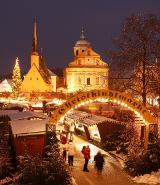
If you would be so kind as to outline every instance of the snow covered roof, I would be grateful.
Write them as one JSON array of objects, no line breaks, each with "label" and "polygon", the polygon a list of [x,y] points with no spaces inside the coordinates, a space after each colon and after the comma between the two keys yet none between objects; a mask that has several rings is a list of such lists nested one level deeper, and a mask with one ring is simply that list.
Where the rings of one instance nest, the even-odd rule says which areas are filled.
[{"label": "snow covered roof", "polygon": [[0,92],[12,92],[11,81],[12,80],[7,79],[3,80],[0,84]]},{"label": "snow covered roof", "polygon": [[23,109],[24,106],[28,106],[26,105],[25,105],[18,103],[9,103],[5,105],[6,110],[7,109],[15,107],[22,107]]},{"label": "snow covered roof", "polygon": [[24,111],[25,112],[20,112],[9,115],[10,119],[13,120],[20,120],[24,119],[35,118],[46,119],[47,117],[47,116],[40,112],[36,112]]},{"label": "snow covered roof", "polygon": [[89,117],[92,115],[85,112],[74,110],[74,111],[67,115],[67,117],[72,119],[76,121],[81,120],[84,118]]},{"label": "snow covered roof", "polygon": [[90,126],[98,124],[105,122],[109,122],[120,123],[120,122],[110,118],[102,117],[104,116],[99,116],[95,115],[80,111],[74,110],[73,112],[67,115],[66,119],[68,118],[72,119],[76,121],[80,121],[83,125]]},{"label": "snow covered roof", "polygon": [[44,120],[22,120],[10,121],[12,132],[14,136],[21,135],[33,135],[37,134],[42,133],[44,134],[46,129],[46,124],[48,120],[46,119]]},{"label": "snow covered roof", "polygon": [[100,124],[105,122],[120,123],[120,122],[113,119],[104,117],[102,116],[92,115],[91,117],[85,118],[81,120],[81,123],[87,126],[90,126]]},{"label": "snow covered roof", "polygon": [[58,76],[54,73],[49,69],[48,68],[49,75],[52,76]]},{"label": "snow covered roof", "polygon": [[20,112],[18,110],[0,110],[0,116],[8,115],[9,117],[10,115]]}]

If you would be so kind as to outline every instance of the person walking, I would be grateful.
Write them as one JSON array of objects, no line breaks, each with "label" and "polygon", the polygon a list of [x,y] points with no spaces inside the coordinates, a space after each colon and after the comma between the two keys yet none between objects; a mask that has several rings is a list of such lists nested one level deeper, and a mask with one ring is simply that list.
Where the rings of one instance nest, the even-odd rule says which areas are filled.
[{"label": "person walking", "polygon": [[60,144],[60,149],[62,156],[63,160],[66,161],[67,153],[67,144],[62,144],[64,143]]},{"label": "person walking", "polygon": [[95,167],[97,171],[97,174],[102,174],[102,172],[105,160],[104,162],[104,158],[100,151],[97,151],[99,152],[95,155],[94,159],[95,163]]},{"label": "person walking", "polygon": [[65,117],[63,124],[63,131],[62,129],[63,134],[67,135],[66,136],[67,141],[68,140],[69,128],[69,124],[66,119]]},{"label": "person walking", "polygon": [[88,168],[88,164],[90,157],[90,150],[89,146],[85,147],[87,146],[83,146],[82,151],[81,151],[84,156],[85,161],[83,169],[83,171],[88,172],[89,172]]},{"label": "person walking", "polygon": [[75,127],[73,122],[71,122],[69,129],[70,136],[70,140],[74,140],[73,139],[74,128],[75,130],[74,126]]},{"label": "person walking", "polygon": [[68,162],[69,166],[73,166],[74,159],[75,151],[75,146],[73,142],[71,141],[73,140],[70,140],[67,147],[68,157]]}]

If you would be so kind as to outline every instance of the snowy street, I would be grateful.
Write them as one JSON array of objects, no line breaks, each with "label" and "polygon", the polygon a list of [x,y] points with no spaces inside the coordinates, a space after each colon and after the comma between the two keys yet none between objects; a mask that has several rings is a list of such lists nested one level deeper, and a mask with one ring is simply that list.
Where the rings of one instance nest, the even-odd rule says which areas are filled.
[{"label": "snowy street", "polygon": [[[105,151],[101,150],[102,153],[105,154],[105,166],[102,175],[98,175],[94,168],[94,163],[93,159],[95,154],[100,150],[99,148],[76,136],[74,136],[74,142],[76,146],[77,154],[75,157],[74,163],[74,167],[71,167],[71,171],[77,185],[106,185],[104,184],[111,185],[136,185],[136,183],[132,181],[130,177],[122,170],[121,163],[119,160],[113,157]],[[89,172],[84,172],[82,171],[84,162],[83,155],[81,154],[81,150],[84,145],[89,145],[91,150],[91,158],[88,166]]]}]

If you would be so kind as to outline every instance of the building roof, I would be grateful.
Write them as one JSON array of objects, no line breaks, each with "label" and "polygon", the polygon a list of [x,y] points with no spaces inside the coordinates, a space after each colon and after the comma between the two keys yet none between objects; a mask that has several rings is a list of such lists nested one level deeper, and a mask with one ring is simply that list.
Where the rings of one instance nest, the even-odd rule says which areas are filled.
[{"label": "building roof", "polygon": [[90,47],[90,43],[86,40],[78,40],[75,45],[77,47]]},{"label": "building roof", "polygon": [[34,118],[45,119],[47,118],[47,116],[40,112],[25,111],[23,112],[19,112],[11,114],[9,116],[11,120],[21,120]]},{"label": "building roof", "polygon": [[46,127],[47,119],[43,120],[22,120],[10,121],[11,128],[12,132],[15,137],[19,135],[34,135],[42,133],[44,134],[46,129]]},{"label": "building roof", "polygon": [[81,120],[81,123],[86,126],[88,127],[89,126],[95,125],[107,122],[117,123],[121,123],[120,122],[113,119],[104,117],[102,116],[92,115],[91,117],[85,118]]},{"label": "building roof", "polygon": [[74,119],[72,120],[79,121],[84,125],[88,127],[89,126],[100,124],[105,122],[109,122],[120,123],[120,122],[113,119],[101,116],[99,116],[95,115],[80,111],[73,111],[71,114],[67,115],[67,118]]},{"label": "building roof", "polygon": [[10,115],[20,112],[17,110],[0,110],[0,116],[10,116]]},{"label": "building roof", "polygon": [[0,84],[0,92],[12,92],[11,81],[10,79],[4,79]]},{"label": "building roof", "polygon": [[49,75],[52,76],[58,76],[54,73],[49,69],[48,68]]},{"label": "building roof", "polygon": [[81,32],[80,40],[77,41],[75,45],[75,47],[91,47],[90,42],[87,41],[85,36],[84,35],[84,31],[82,28],[82,34]]},{"label": "building roof", "polygon": [[40,60],[39,71],[43,79],[47,84],[51,84],[51,76],[50,75],[47,67],[42,56],[41,55]]},{"label": "building roof", "polygon": [[72,120],[78,121],[91,116],[92,115],[85,112],[75,110],[71,112],[71,113],[67,115],[67,118],[74,119]]}]

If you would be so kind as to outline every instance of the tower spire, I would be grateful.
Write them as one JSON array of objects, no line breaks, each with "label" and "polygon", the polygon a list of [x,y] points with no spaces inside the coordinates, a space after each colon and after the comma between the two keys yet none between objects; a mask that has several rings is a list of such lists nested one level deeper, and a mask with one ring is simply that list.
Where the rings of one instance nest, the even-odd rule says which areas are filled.
[{"label": "tower spire", "polygon": [[37,28],[36,17],[34,17],[34,25],[33,34],[32,47],[32,54],[37,55],[38,55],[38,45],[37,32]]},{"label": "tower spire", "polygon": [[84,32],[84,28],[82,26],[82,29],[80,39],[84,40],[85,39]]}]

